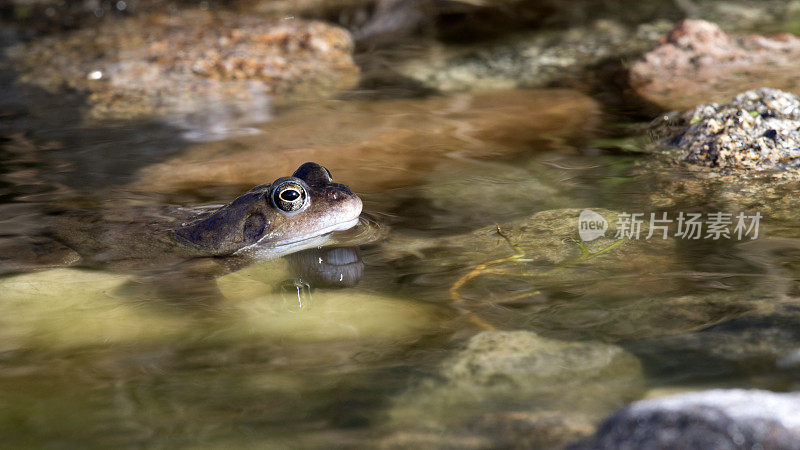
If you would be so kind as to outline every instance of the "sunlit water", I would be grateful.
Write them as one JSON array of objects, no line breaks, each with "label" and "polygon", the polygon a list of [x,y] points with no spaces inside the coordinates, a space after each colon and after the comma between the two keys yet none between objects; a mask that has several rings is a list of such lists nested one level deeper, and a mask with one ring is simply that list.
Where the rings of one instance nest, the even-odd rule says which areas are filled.
[{"label": "sunlit water", "polygon": [[[721,199],[712,192],[685,196],[684,174],[637,169],[650,155],[617,149],[600,130],[574,144],[518,143],[513,156],[473,158],[446,151],[408,177],[414,181],[362,194],[369,219],[353,233],[340,235],[340,247],[245,266],[224,264],[187,271],[150,262],[123,264],[86,263],[71,267],[10,265],[0,281],[0,437],[5,446],[101,447],[151,445],[169,447],[234,447],[360,445],[379,443],[384,436],[442,419],[426,415],[424,382],[437,378],[442,363],[482,329],[530,330],[553,340],[614,344],[639,359],[641,370],[636,389],[588,380],[574,395],[565,395],[555,411],[579,410],[599,418],[650,390],[677,390],[716,386],[790,388],[794,378],[774,363],[799,344],[792,300],[797,294],[797,230],[795,213],[765,210],[758,243],[726,239],[632,241],[580,262],[575,214],[560,217],[571,229],[535,223],[504,240],[495,230],[523,221],[540,212],[570,208],[642,213],[691,211],[736,213],[745,206]],[[48,219],[67,211],[95,211],[177,203],[183,206],[223,203],[250,186],[243,182],[153,193],[131,188],[142,167],[160,162],[192,146],[165,127],[145,124],[118,129],[58,128],[5,131],[0,186],[3,261],[34,260],[20,248],[45,248]],[[513,244],[524,248],[526,260],[501,262],[469,279],[469,272],[483,263],[514,254]],[[736,353],[740,341],[759,342],[761,331],[769,335],[768,343]],[[550,401],[546,390],[521,399],[520,403]],[[456,416],[480,413],[455,401]],[[498,399],[488,410],[522,407]],[[338,100],[324,105],[333,111],[354,107]],[[320,154],[316,161],[326,165],[338,155]],[[348,180],[353,191],[360,192],[359,180]],[[720,332],[696,333],[718,325]],[[674,188],[676,201],[664,204]]]}]

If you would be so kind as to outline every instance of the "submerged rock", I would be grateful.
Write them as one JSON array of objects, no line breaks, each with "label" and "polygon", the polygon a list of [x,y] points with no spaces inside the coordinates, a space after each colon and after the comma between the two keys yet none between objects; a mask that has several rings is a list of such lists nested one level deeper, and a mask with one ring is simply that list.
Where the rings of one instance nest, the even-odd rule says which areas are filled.
[{"label": "submerged rock", "polygon": [[563,148],[565,142],[581,141],[595,126],[599,117],[599,105],[587,96],[571,90],[507,90],[469,93],[425,98],[369,102],[344,102],[334,101],[298,107],[262,126],[263,135],[239,137],[234,141],[198,145],[180,156],[144,169],[135,187],[150,191],[171,191],[217,184],[259,184],[290,172],[302,161],[320,161],[342,182],[357,192],[380,192],[390,188],[412,185],[424,179],[436,167],[447,167],[450,171],[458,160],[465,157],[495,158],[509,156],[536,149]]},{"label": "submerged rock", "polygon": [[388,435],[381,445],[388,447],[415,443],[442,447],[451,438],[467,448],[484,448],[492,446],[548,446],[561,445],[591,431],[593,423],[603,414],[628,399],[637,397],[642,387],[641,367],[635,358],[617,346],[594,342],[567,342],[545,338],[528,331],[486,331],[473,336],[464,348],[442,363],[435,378],[428,379],[399,396],[389,412]]},{"label": "submerged rock", "polygon": [[[509,163],[490,160],[475,161],[472,165],[463,167],[458,170],[433,171],[422,183],[382,196],[380,207],[392,214],[392,226],[429,233],[438,231],[449,234],[472,231],[477,227],[506,222],[513,219],[529,215],[531,211],[580,206],[580,200],[576,200],[575,186],[563,171],[549,164],[554,155],[562,155],[556,150],[544,152],[533,157],[533,163]],[[503,196],[503,201],[497,202],[498,196]],[[577,155],[569,158],[580,159]],[[570,176],[574,173],[570,168]]]},{"label": "submerged rock", "polygon": [[390,342],[394,344],[418,340],[422,335],[434,333],[444,318],[443,312],[430,305],[420,302],[377,294],[358,289],[335,290],[331,289],[315,289],[304,279],[299,278],[289,267],[290,263],[286,258],[264,263],[256,264],[218,278],[214,281],[225,299],[221,303],[220,307],[232,321],[224,324],[219,331],[222,336],[235,339],[273,339],[285,342],[361,341],[373,344]]},{"label": "submerged rock", "polygon": [[[797,305],[791,304],[780,307],[762,305],[761,311],[746,314],[696,331],[635,341],[626,346],[650,366],[659,367],[659,375],[668,379],[683,379],[689,377],[721,377],[731,373],[776,376],[776,367],[788,370],[795,370],[791,357],[796,350],[800,341],[800,317],[792,310]],[[768,303],[780,303],[775,298]]]},{"label": "submerged rock", "polygon": [[666,109],[686,109],[696,104],[712,101],[722,101],[739,92],[763,86],[788,90],[797,87],[796,76],[800,51],[800,39],[790,34],[783,34],[772,37],[754,35],[734,36],[727,34],[714,23],[700,20],[684,20],[660,40],[658,45],[630,68],[630,85],[641,97]]},{"label": "submerged rock", "polygon": [[761,299],[775,299],[775,286],[752,283],[753,276],[761,276],[767,269],[743,265],[749,276],[725,273],[697,274],[692,263],[684,254],[687,241],[700,246],[699,240],[687,240],[674,236],[675,228],[664,237],[663,230],[654,228],[650,238],[649,217],[645,217],[638,238],[618,239],[616,235],[625,216],[608,210],[594,209],[596,220],[608,222],[606,232],[592,241],[581,241],[578,227],[582,211],[578,209],[562,209],[538,212],[525,219],[499,223],[510,244],[499,234],[495,225],[482,227],[472,232],[437,238],[417,239],[394,231],[380,246],[381,255],[401,272],[404,288],[430,293],[433,286],[447,291],[438,294],[449,298],[493,324],[530,326],[568,338],[590,336],[608,339],[634,339],[693,331],[736,317],[763,306]]},{"label": "submerged rock", "polygon": [[40,272],[10,276],[0,279],[3,300],[0,306],[0,325],[2,325],[0,351],[6,351],[35,348],[57,349],[127,344],[146,344],[168,340],[183,335],[191,329],[190,321],[178,316],[167,313],[152,303],[124,297],[121,293],[123,286],[130,281],[131,276],[72,269],[53,269]]},{"label": "submerged rock", "polygon": [[573,449],[633,449],[648,448],[659,449],[696,448],[711,449],[758,448],[784,450],[800,448],[800,393],[778,393],[756,390],[724,390],[720,389],[679,395],[658,399],[636,402],[614,415],[600,427],[594,437]]},{"label": "submerged rock", "polygon": [[109,21],[61,35],[50,36],[12,47],[6,55],[22,82],[44,89],[54,94],[70,89],[86,93],[90,107],[89,118],[97,121],[177,115],[176,121],[198,121],[194,116],[215,118],[205,125],[221,126],[215,122],[225,118],[251,124],[266,120],[271,102],[282,103],[295,100],[325,97],[354,86],[358,80],[358,70],[351,57],[352,41],[345,30],[318,22],[295,20],[267,20],[218,12],[214,14],[198,10],[184,10],[175,15],[154,14]]},{"label": "submerged rock", "polygon": [[[594,383],[602,383],[604,391],[611,385],[617,385],[611,392],[625,392],[629,389],[636,390],[634,381],[639,381],[640,367],[636,358],[616,346],[593,342],[566,342],[544,338],[528,331],[485,331],[472,337],[465,348],[443,364],[440,373],[449,385],[460,391],[459,397],[523,396],[529,394],[535,394],[562,402],[574,396],[584,397],[572,390],[580,385],[589,390]],[[595,396],[586,396],[585,401],[603,403],[603,399]]]},{"label": "submerged rock", "polygon": [[[497,225],[485,226],[471,232],[432,239],[417,240],[399,233],[393,233],[382,245],[385,256],[396,260],[408,273],[407,282],[427,286],[451,286],[458,278],[482,263],[493,263],[459,286],[461,300],[478,303],[536,303],[565,290],[596,295],[607,290],[619,292],[621,273],[641,272],[641,267],[658,264],[665,269],[673,264],[673,239],[662,239],[660,232],[648,240],[647,222],[643,223],[637,239],[621,239],[617,237],[619,213],[595,208],[596,218],[591,220],[604,223],[604,231],[594,239],[582,242],[579,235],[580,209],[555,209],[536,213],[526,218],[498,224],[507,240],[497,232]],[[654,293],[643,275],[638,281],[643,292]],[[625,282],[627,292],[631,292],[630,283]],[[660,285],[661,281],[651,280]]]},{"label": "submerged rock", "polygon": [[683,161],[727,171],[744,169],[749,170],[784,169],[798,165],[800,154],[800,99],[795,95],[775,89],[763,88],[738,94],[730,103],[720,105],[716,103],[700,105],[682,114],[677,124],[657,124],[655,133],[668,136],[661,142],[677,148],[677,156]]}]

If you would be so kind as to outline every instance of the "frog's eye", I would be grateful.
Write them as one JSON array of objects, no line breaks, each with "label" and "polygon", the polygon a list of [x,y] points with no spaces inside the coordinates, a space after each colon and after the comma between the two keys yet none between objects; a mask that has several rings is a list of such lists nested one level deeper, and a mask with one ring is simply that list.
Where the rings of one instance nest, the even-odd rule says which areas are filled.
[{"label": "frog's eye", "polygon": [[276,207],[285,212],[294,212],[299,210],[305,205],[307,196],[305,189],[300,184],[293,182],[285,182],[275,188],[272,194],[272,201]]}]

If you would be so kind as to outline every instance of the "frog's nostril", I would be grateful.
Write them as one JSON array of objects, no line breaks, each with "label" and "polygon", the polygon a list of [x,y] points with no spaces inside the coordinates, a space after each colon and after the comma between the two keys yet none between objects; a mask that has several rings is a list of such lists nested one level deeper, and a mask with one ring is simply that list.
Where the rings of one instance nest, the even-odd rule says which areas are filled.
[{"label": "frog's nostril", "polygon": [[331,187],[334,192],[336,192],[343,193],[348,195],[352,195],[352,193],[347,185],[342,184],[338,183],[331,183]]},{"label": "frog's nostril", "polygon": [[350,192],[346,187],[336,186],[331,191],[330,198],[333,200],[345,200],[348,198],[353,196],[352,192]]}]

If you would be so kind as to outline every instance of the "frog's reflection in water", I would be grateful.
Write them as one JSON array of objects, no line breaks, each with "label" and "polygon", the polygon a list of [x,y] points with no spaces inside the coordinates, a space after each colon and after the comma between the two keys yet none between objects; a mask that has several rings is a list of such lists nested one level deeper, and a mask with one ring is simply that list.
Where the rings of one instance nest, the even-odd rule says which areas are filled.
[{"label": "frog's reflection in water", "polygon": [[279,287],[287,307],[301,309],[308,306],[312,300],[312,291],[316,288],[345,288],[357,285],[363,276],[364,266],[357,247],[325,247],[306,250],[286,256],[292,277],[281,282]]},{"label": "frog's reflection in water", "polygon": [[[308,249],[268,261],[256,262],[243,258],[234,257],[222,258],[199,258],[188,261],[175,270],[143,273],[120,289],[116,294],[140,300],[156,298],[173,306],[190,310],[216,310],[232,296],[236,298],[270,296],[283,301],[289,310],[307,307],[313,291],[319,288],[326,289],[348,288],[359,284],[364,272],[364,265],[357,247],[335,247],[331,246]],[[234,292],[219,289],[230,277],[236,279]]]}]

